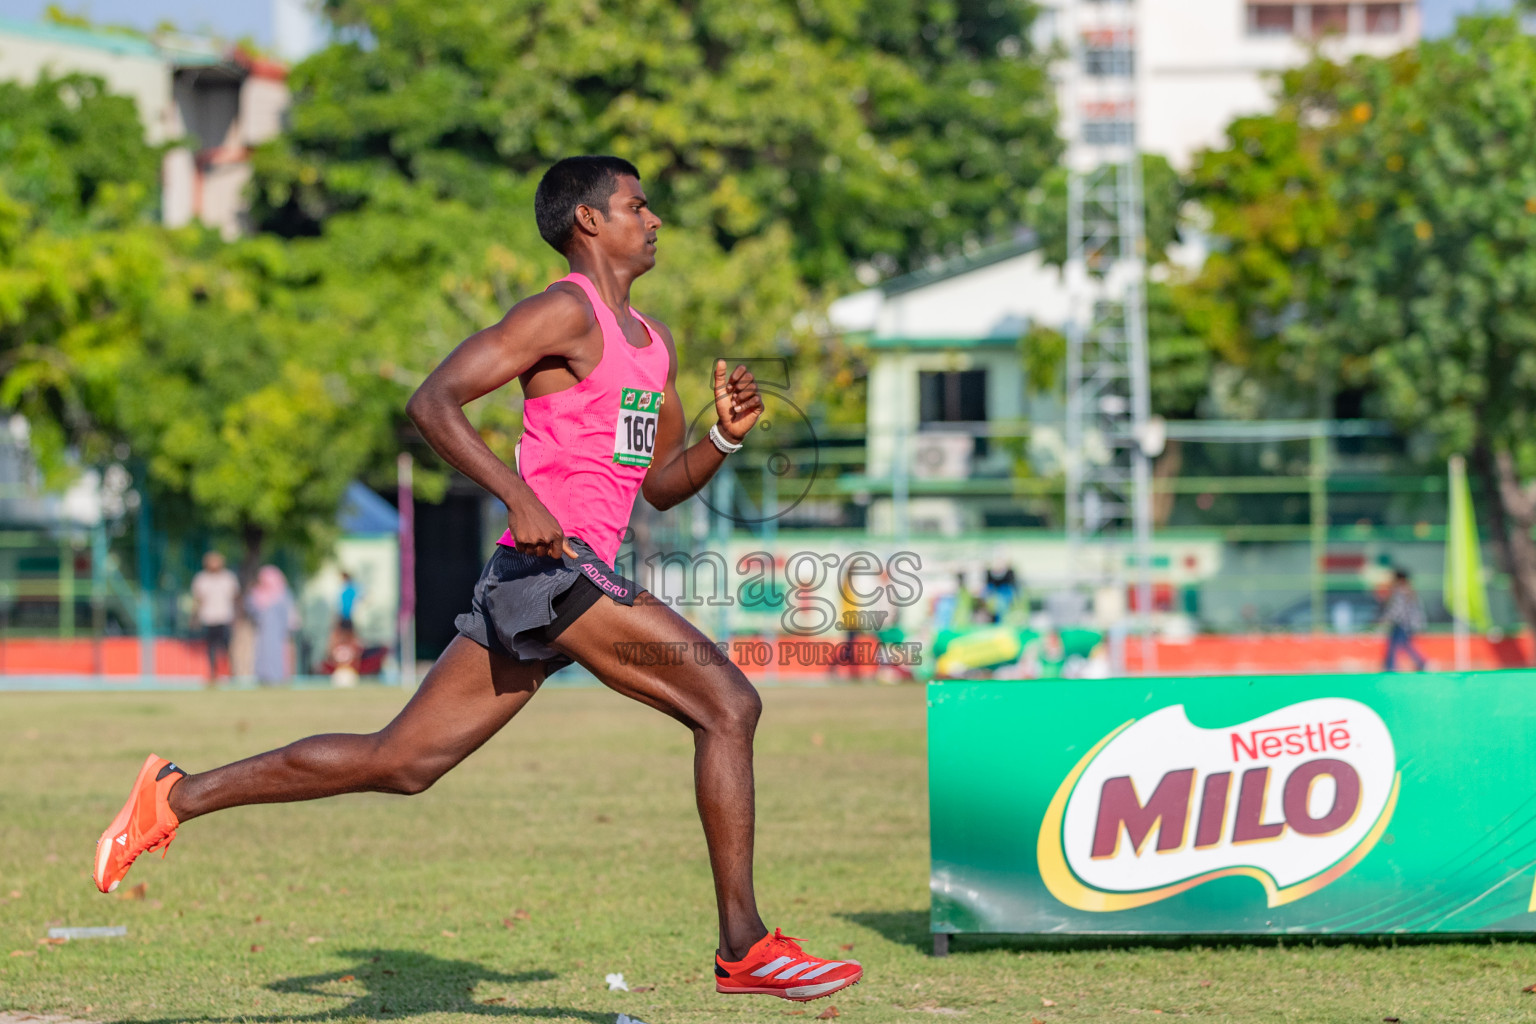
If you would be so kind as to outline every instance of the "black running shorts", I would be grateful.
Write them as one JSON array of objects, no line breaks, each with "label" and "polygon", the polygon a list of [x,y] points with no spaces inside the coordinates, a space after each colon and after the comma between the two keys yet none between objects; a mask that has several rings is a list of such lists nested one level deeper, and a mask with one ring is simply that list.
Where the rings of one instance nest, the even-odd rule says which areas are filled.
[{"label": "black running shorts", "polygon": [[[489,650],[518,660],[546,662],[546,676],[573,662],[549,644],[603,596],[631,605],[639,588],[604,564],[585,544],[574,538],[570,539],[580,559],[531,556],[500,544],[487,562],[474,591],[471,610],[456,617],[455,624],[459,632]],[[594,579],[607,583],[606,591]]]}]

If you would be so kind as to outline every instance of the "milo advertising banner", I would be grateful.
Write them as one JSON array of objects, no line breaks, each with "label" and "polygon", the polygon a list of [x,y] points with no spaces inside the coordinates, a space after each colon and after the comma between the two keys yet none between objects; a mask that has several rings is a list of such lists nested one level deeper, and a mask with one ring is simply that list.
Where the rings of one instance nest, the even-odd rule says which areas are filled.
[{"label": "milo advertising banner", "polygon": [[1536,672],[1462,674],[1057,681],[942,681],[928,686],[933,928],[934,933],[1215,933],[1536,932]]}]

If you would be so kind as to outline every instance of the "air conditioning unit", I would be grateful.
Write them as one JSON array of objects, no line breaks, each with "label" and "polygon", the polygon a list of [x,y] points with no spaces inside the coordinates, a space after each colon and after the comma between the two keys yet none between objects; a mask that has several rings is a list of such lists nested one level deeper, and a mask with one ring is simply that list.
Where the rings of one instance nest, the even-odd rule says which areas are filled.
[{"label": "air conditioning unit", "polygon": [[912,473],[915,478],[934,480],[959,480],[968,479],[970,475],[974,442],[970,434],[946,433],[919,433],[913,437],[912,464]]}]

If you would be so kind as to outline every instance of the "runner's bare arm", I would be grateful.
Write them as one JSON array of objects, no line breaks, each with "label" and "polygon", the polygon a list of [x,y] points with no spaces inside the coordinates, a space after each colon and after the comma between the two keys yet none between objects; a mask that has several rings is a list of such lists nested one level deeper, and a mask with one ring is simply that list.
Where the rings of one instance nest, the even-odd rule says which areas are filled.
[{"label": "runner's bare arm", "polygon": [[[706,436],[689,448],[684,447],[687,424],[675,384],[677,368],[676,348],[670,330],[652,319],[668,349],[669,370],[657,426],[657,433],[652,463],[642,483],[642,492],[648,502],[658,509],[670,508],[700,491],[724,462],[725,456]],[[727,362],[722,359],[716,361],[714,371],[715,409],[719,428],[725,439],[737,444],[751,429],[763,409],[752,374],[740,365],[727,376]]]},{"label": "runner's bare arm", "polygon": [[508,525],[520,551],[557,558],[565,547],[564,533],[554,516],[546,509],[519,475],[491,452],[463,412],[464,405],[503,386],[549,355],[568,357],[576,342],[591,329],[591,309],[563,289],[554,289],[518,302],[498,323],[477,332],[461,343],[429,374],[407,403],[406,411],[428,444],[448,463],[502,501],[508,507]]}]

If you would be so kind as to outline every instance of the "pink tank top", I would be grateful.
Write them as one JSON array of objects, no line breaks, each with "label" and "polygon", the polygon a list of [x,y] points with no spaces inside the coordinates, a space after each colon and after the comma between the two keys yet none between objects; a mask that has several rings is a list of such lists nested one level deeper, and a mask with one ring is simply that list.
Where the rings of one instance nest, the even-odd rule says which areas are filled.
[{"label": "pink tank top", "polygon": [[[574,272],[561,280],[579,285],[591,303],[603,336],[603,354],[596,368],[574,386],[524,401],[524,431],[518,446],[517,471],[569,536],[583,539],[606,563],[613,564],[653,452],[658,412],[669,369],[668,350],[653,328],[631,307],[630,311],[646,329],[651,344],[638,349],[626,339],[613,313],[586,276]],[[497,543],[515,548],[510,530]]]}]

